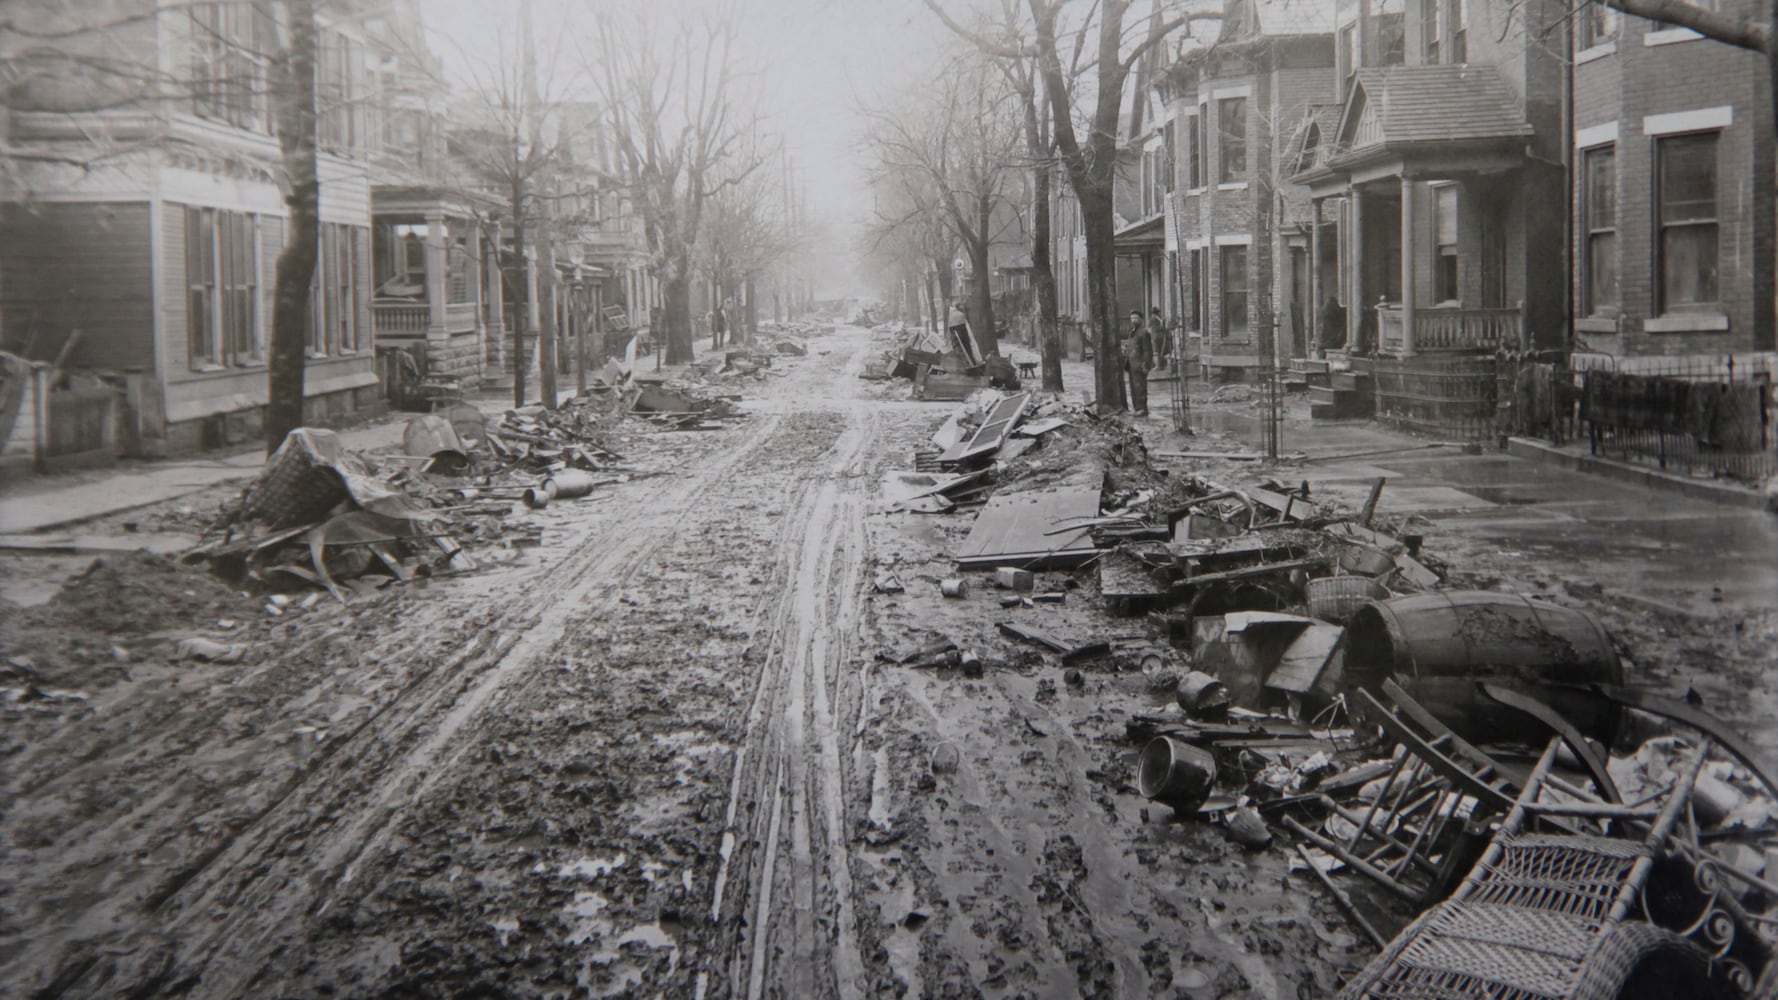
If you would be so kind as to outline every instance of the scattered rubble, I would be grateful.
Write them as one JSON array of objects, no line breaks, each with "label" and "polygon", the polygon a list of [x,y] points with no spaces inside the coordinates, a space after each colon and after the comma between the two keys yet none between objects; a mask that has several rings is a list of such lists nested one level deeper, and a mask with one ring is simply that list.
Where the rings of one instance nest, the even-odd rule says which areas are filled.
[{"label": "scattered rubble", "polygon": [[[968,520],[951,531],[950,560],[962,574],[945,582],[945,595],[966,598],[970,571],[993,573],[999,608],[1022,617],[992,622],[1013,654],[1060,665],[1068,689],[1091,696],[1095,674],[1139,672],[1175,695],[1174,705],[1128,713],[1127,737],[1139,750],[1136,783],[1143,797],[1171,808],[1177,821],[1212,823],[1240,849],[1262,851],[1287,834],[1297,860],[1374,947],[1387,942],[1333,873],[1349,869],[1414,913],[1456,891],[1483,892],[1489,877],[1475,859],[1528,831],[1606,855],[1645,842],[1662,802],[1684,799],[1681,821],[1657,838],[1652,856],[1698,887],[1683,919],[1663,917],[1648,882],[1625,881],[1619,896],[1645,909],[1638,919],[1693,947],[1742,996],[1769,966],[1778,900],[1778,851],[1766,847],[1778,830],[1778,783],[1740,739],[1705,714],[1627,688],[1618,645],[1595,616],[1544,598],[1449,587],[1450,569],[1424,551],[1421,534],[1387,512],[1386,482],[1376,480],[1361,510],[1342,509],[1256,465],[1249,481],[1219,481],[1157,470],[1129,425],[1046,395],[977,388],[964,398],[915,456],[914,471],[886,474],[883,512]],[[1095,592],[1106,615],[1099,635],[1046,625],[1033,593],[1063,575]],[[890,375],[941,367],[904,343]],[[958,667],[949,641],[921,666]],[[1057,696],[1053,677],[1040,674],[1034,695],[1040,704]],[[1400,963],[1399,940],[1378,961]]]}]

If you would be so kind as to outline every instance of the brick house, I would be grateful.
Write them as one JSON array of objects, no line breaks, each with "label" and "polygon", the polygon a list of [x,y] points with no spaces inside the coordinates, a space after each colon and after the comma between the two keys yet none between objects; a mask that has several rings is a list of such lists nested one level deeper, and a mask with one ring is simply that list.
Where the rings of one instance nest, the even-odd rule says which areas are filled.
[{"label": "brick house", "polygon": [[[81,5],[25,5],[11,12],[20,27],[60,35],[51,51],[11,33],[3,56],[18,69],[3,128],[16,155],[0,192],[0,323],[7,350],[40,360],[54,357],[78,330],[66,364],[111,373],[125,385],[121,449],[158,455],[248,440],[261,434],[276,257],[284,246],[287,214],[263,56],[272,16],[256,4],[208,3],[158,7],[147,0],[120,0],[97,14]],[[372,137],[380,133],[364,18],[322,18],[317,76],[320,117],[320,245],[306,381],[308,420],[334,422],[383,405],[373,351],[371,185],[365,165]]]},{"label": "brick house", "polygon": [[[1591,4],[1575,18],[1573,33],[1573,219],[1574,275],[1571,295],[1573,324],[1580,347],[1621,357],[1717,354],[1774,350],[1774,212],[1774,141],[1771,100],[1760,55]],[[1722,10],[1756,14],[1752,0],[1722,0]]]},{"label": "brick house", "polygon": [[1155,88],[1167,110],[1162,199],[1168,214],[1169,270],[1179,291],[1176,308],[1185,334],[1200,341],[1199,356],[1207,375],[1236,377],[1252,373],[1266,359],[1302,355],[1308,343],[1308,189],[1292,181],[1285,155],[1292,132],[1311,108],[1333,100],[1335,0],[1227,0],[1215,42],[1182,52],[1158,77]]},{"label": "brick house", "polygon": [[1377,415],[1418,429],[1483,437],[1494,423],[1493,354],[1502,348],[1563,350],[1568,343],[1565,285],[1564,53],[1559,43],[1566,8],[1550,0],[1514,5],[1456,0],[1409,0],[1404,4],[1341,0],[1336,19],[1336,115],[1331,130],[1321,108],[1306,117],[1291,149],[1293,180],[1310,188],[1310,301],[1323,304],[1308,315],[1312,343],[1355,371],[1348,384],[1316,388],[1319,416],[1343,416],[1371,411],[1368,389],[1375,388]]}]

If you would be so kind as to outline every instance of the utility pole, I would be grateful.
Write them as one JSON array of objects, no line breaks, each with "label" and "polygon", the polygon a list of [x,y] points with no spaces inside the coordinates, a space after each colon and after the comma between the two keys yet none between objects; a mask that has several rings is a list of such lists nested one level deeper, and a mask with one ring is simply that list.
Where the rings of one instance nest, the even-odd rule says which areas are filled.
[{"label": "utility pole", "polygon": [[[548,409],[557,408],[556,287],[552,237],[541,209],[533,231],[537,249],[539,312],[539,354],[542,403]],[[536,164],[542,148],[542,126],[534,44],[532,0],[520,0],[520,12],[522,39],[522,70],[525,78],[524,112],[528,146],[527,170]],[[529,181],[533,189],[533,204],[542,205],[535,189],[539,179],[534,173]]]}]

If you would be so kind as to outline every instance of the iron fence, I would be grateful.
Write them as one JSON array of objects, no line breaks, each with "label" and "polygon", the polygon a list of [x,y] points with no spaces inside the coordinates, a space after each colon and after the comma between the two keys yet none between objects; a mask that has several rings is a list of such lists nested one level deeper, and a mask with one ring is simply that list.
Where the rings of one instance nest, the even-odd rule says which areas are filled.
[{"label": "iron fence", "polygon": [[1547,376],[1549,415],[1546,431],[1556,444],[1585,440],[1593,455],[1648,464],[1689,475],[1704,474],[1757,483],[1778,472],[1778,408],[1773,407],[1773,373],[1778,362],[1770,355],[1615,358],[1606,355],[1574,354],[1567,368],[1552,367]]}]

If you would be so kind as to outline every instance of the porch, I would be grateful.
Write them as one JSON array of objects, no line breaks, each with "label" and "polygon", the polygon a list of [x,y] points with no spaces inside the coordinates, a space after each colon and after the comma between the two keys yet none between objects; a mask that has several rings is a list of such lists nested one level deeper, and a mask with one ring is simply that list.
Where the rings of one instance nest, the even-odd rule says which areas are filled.
[{"label": "porch", "polygon": [[450,193],[427,188],[379,187],[373,193],[373,328],[379,352],[402,350],[425,362],[420,378],[472,389],[480,386],[489,351],[499,351],[502,297],[491,251],[498,239],[478,217],[477,207]]},{"label": "porch", "polygon": [[1541,209],[1527,191],[1539,188],[1538,168],[1523,153],[1530,130],[1514,96],[1489,67],[1420,66],[1364,71],[1353,88],[1334,135],[1321,142],[1320,119],[1308,122],[1295,178],[1311,190],[1308,276],[1312,351],[1342,349],[1352,355],[1407,359],[1423,354],[1456,355],[1527,350],[1533,340],[1526,302],[1544,293],[1531,260],[1533,236],[1547,227],[1533,218]]}]

